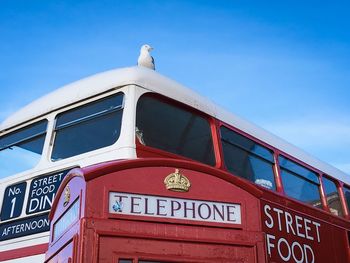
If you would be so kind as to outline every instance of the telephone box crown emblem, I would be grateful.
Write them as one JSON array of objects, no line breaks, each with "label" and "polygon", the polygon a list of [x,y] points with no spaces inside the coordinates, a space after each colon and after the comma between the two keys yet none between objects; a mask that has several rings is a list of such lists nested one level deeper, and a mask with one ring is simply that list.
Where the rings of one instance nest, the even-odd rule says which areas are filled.
[{"label": "telephone box crown emblem", "polygon": [[64,207],[67,206],[68,202],[69,204],[71,194],[70,193],[70,189],[68,185],[67,185],[64,191],[64,201],[63,205]]},{"label": "telephone box crown emblem", "polygon": [[164,180],[164,183],[166,187],[166,189],[179,192],[187,192],[189,189],[191,185],[189,180],[182,174],[180,172],[178,169],[175,169],[175,173],[172,173],[167,176]]}]

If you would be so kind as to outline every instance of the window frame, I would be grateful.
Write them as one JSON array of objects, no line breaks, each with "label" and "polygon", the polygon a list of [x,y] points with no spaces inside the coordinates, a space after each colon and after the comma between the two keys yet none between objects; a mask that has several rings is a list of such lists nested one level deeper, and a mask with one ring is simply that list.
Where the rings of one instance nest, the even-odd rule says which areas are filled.
[{"label": "window frame", "polygon": [[[220,159],[221,163],[221,168],[231,174],[232,174],[228,169],[225,164],[225,160],[223,150],[222,139],[220,131],[222,126],[254,142],[255,143],[260,145],[270,151],[271,151],[273,159],[273,163],[265,159],[254,153],[252,153],[254,156],[266,162],[272,163],[272,167],[273,177],[275,185],[275,189],[269,189],[259,185],[243,177],[239,177],[247,181],[260,188],[276,193],[281,193],[280,188],[281,190],[280,183],[280,175],[276,169],[278,169],[275,167],[278,167],[278,163],[275,157],[276,155],[276,149],[270,145],[246,133],[241,130],[226,123],[221,121],[218,121],[217,129],[217,133],[220,153],[221,157]],[[248,152],[247,150],[242,147],[235,145],[235,146]]]},{"label": "window frame", "polygon": [[[124,114],[126,103],[125,97],[127,96],[126,91],[117,87],[108,92],[103,92],[105,93],[95,95],[91,97],[78,101],[68,106],[63,107],[53,113],[52,119],[51,134],[50,139],[49,148],[47,152],[47,161],[51,164],[57,164],[61,163],[68,162],[75,159],[80,159],[85,156],[93,155],[101,151],[105,151],[106,149],[114,147],[119,142],[122,135],[123,126],[124,118]],[[52,157],[54,147],[56,138],[56,125],[58,116],[65,113],[78,108],[83,107],[91,103],[97,102],[107,98],[119,94],[124,95],[123,96],[122,106],[117,109],[123,111],[121,119],[120,133],[118,138],[113,144],[75,155],[57,160],[53,160]],[[103,114],[99,115],[100,114],[93,114],[93,117],[89,116],[86,118],[80,118],[78,122],[73,121],[68,123],[66,127],[66,124],[62,129],[69,127],[71,122],[72,126],[77,123],[83,122],[86,120],[92,119],[97,115],[97,117],[103,116]]]},{"label": "window frame", "polygon": [[134,138],[136,149],[136,155],[139,157],[164,157],[169,158],[186,160],[203,164],[211,167],[220,168],[220,155],[218,147],[216,125],[216,120],[211,116],[197,109],[161,94],[152,92],[144,92],[138,95],[135,101],[135,116],[134,131],[136,127],[137,109],[139,101],[142,97],[147,96],[153,98],[170,105],[179,108],[196,115],[206,120],[209,126],[211,137],[213,149],[214,164],[212,165],[189,158],[185,156],[163,150],[155,147],[144,145],[138,140],[135,132]]},{"label": "window frame", "polygon": [[19,124],[4,130],[0,133],[1,137],[4,136],[14,133],[27,128],[40,122],[46,122],[46,127],[45,131],[38,133],[35,134],[29,137],[24,140],[20,140],[7,146],[0,150],[5,150],[6,148],[11,147],[17,144],[32,140],[40,136],[44,135],[43,145],[41,154],[39,159],[37,163],[32,167],[14,174],[12,174],[0,179],[0,181],[15,176],[22,174],[29,174],[34,172],[37,168],[41,166],[42,162],[46,160],[46,150],[48,137],[49,137],[51,132],[50,119],[48,118],[48,114],[43,115],[45,116],[40,116],[34,119]]},{"label": "window frame", "polygon": [[[342,217],[343,219],[346,215],[346,213],[344,207],[344,203],[342,199],[341,192],[341,186],[338,180],[326,174],[322,174],[321,178],[323,190],[323,193],[325,198],[327,209],[328,212],[335,216]],[[335,184],[340,204],[341,202],[341,209],[342,215],[334,215],[330,210],[330,208],[327,199],[327,195],[325,187],[324,179],[326,179],[330,181]],[[350,191],[350,188],[349,189]]]},{"label": "window frame", "polygon": [[[306,205],[317,209],[323,210],[328,212],[328,208],[326,202],[324,192],[322,181],[322,177],[319,171],[307,164],[294,157],[290,156],[290,155],[283,152],[279,152],[277,156],[279,170],[281,181],[283,188],[283,192],[285,197],[289,198]],[[287,168],[283,168],[280,164],[279,160],[279,156],[281,156],[288,160],[293,162],[305,169],[309,170],[314,173],[317,177],[319,182],[318,185],[318,190],[320,198],[321,206],[319,207],[312,206],[312,205],[301,200],[295,198],[286,194],[284,185],[282,177],[282,170],[284,169],[288,172],[312,184],[317,185],[317,183],[316,183],[302,175],[297,174],[296,172],[292,171]]]}]

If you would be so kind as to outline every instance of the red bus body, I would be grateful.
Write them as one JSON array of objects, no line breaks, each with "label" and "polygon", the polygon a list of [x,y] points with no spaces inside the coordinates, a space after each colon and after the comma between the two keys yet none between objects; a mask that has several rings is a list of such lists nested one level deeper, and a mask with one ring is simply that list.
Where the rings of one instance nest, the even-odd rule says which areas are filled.
[{"label": "red bus body", "polygon": [[[73,170],[65,179],[59,189],[50,214],[51,224],[50,241],[45,263],[60,262],[239,262],[329,262],[340,263],[349,262],[348,234],[349,222],[290,200],[271,191],[261,188],[221,170],[189,161],[150,158],[136,160],[111,162]],[[190,188],[184,192],[167,190],[164,179],[177,170],[190,181]],[[111,209],[113,197],[117,195],[122,202],[115,213]]]}]

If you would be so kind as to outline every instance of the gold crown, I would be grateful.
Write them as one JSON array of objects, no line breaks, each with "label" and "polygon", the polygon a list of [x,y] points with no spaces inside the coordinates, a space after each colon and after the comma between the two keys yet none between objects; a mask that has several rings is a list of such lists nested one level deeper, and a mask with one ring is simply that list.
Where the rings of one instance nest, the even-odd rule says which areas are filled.
[{"label": "gold crown", "polygon": [[164,180],[164,183],[167,189],[169,190],[181,192],[187,192],[189,189],[191,185],[189,180],[182,174],[180,173],[178,169],[175,169],[175,173],[172,173],[167,176]]}]

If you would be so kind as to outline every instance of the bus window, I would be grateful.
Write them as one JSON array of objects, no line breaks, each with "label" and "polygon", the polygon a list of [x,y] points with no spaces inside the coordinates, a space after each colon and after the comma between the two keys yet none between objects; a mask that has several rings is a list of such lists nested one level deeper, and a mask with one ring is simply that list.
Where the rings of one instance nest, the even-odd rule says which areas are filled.
[{"label": "bus window", "polygon": [[285,192],[289,196],[304,202],[310,204],[315,207],[322,207],[321,202],[319,188],[319,184],[320,186],[318,175],[314,172],[286,158],[282,156],[279,156],[279,162],[281,173],[282,180]]},{"label": "bus window", "polygon": [[331,213],[338,216],[343,216],[342,208],[340,199],[336,185],[333,181],[325,177],[323,177],[322,180],[326,197],[327,203]]},{"label": "bus window", "polygon": [[350,211],[350,188],[344,186],[343,189],[345,198],[347,205],[348,211]]},{"label": "bus window", "polygon": [[272,151],[249,139],[221,125],[220,131],[225,164],[228,170],[235,175],[242,177],[266,188],[271,189],[276,189],[273,170],[274,160]]},{"label": "bus window", "polygon": [[46,133],[47,124],[47,120],[43,120],[29,126],[5,135],[0,137],[0,179],[8,176],[14,174],[33,168],[39,161],[41,157]]},{"label": "bus window", "polygon": [[62,113],[57,116],[55,128],[55,138],[51,157],[52,161],[55,161],[77,155],[94,150],[111,145],[117,141],[120,134],[122,114],[123,104],[123,95],[119,93],[71,110]]},{"label": "bus window", "polygon": [[144,95],[138,101],[136,117],[136,129],[138,136],[142,135],[141,143],[145,145],[173,153],[211,165],[215,165],[215,160],[210,126],[208,120],[195,113],[167,103],[149,95]]}]

